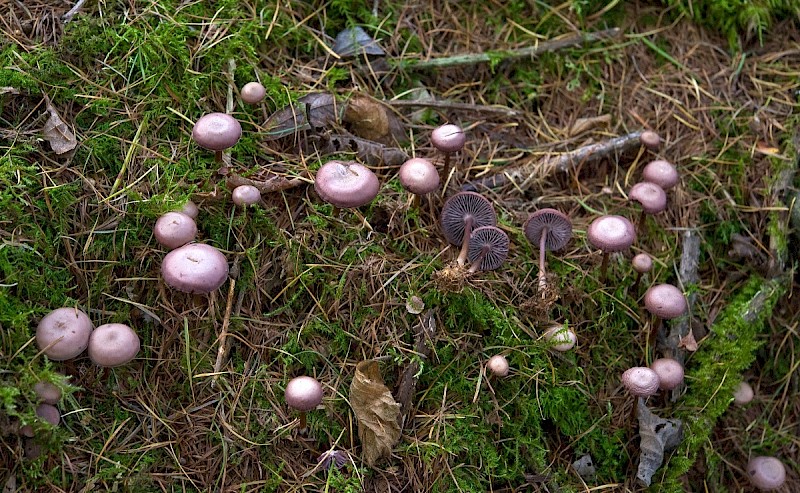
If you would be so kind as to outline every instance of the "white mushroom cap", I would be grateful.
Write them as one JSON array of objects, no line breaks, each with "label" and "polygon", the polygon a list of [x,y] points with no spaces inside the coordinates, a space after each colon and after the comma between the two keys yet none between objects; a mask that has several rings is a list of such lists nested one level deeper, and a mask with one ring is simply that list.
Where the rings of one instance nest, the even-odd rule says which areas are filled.
[{"label": "white mushroom cap", "polygon": [[293,379],[288,383],[285,392],[286,403],[291,407],[297,410],[304,412],[312,410],[321,403],[323,395],[323,390],[321,384],[314,378],[307,376],[301,376]]},{"label": "white mushroom cap", "polygon": [[754,390],[748,383],[743,381],[738,384],[734,391],[733,395],[734,403],[738,405],[743,405],[748,403],[752,401],[754,397]]},{"label": "white mushroom cap", "polygon": [[574,331],[559,324],[551,325],[544,333],[543,336],[551,345],[552,349],[561,352],[565,352],[573,348],[577,341],[577,337]]},{"label": "white mushroom cap", "polygon": [[158,219],[154,227],[154,235],[156,239],[160,244],[169,249],[174,249],[193,241],[196,237],[198,230],[195,222],[193,218],[181,212],[167,212]]},{"label": "white mushroom cap", "polygon": [[504,377],[508,375],[509,371],[509,364],[505,356],[499,354],[491,357],[487,363],[487,367],[492,374],[498,377]]},{"label": "white mushroom cap", "polygon": [[747,472],[752,485],[762,491],[771,491],[779,488],[785,483],[786,473],[784,464],[778,459],[774,457],[759,456],[751,459],[748,463],[747,468]]},{"label": "white mushroom cap", "polygon": [[646,367],[634,367],[625,371],[622,376],[622,383],[631,394],[638,397],[643,397],[656,394],[660,385],[660,381],[657,373],[651,369]]},{"label": "white mushroom cap", "polygon": [[126,325],[117,323],[98,326],[90,338],[88,350],[90,359],[95,363],[104,367],[114,367],[126,364],[134,359],[140,348],[139,338],[133,329]]},{"label": "white mushroom cap", "polygon": [[228,264],[224,255],[217,249],[209,245],[197,243],[190,243],[168,253],[163,260],[161,270],[165,283],[173,288],[186,293],[209,293],[216,290],[224,283],[228,276]]},{"label": "white mushroom cap", "polygon": [[239,185],[232,192],[232,199],[235,204],[239,206],[244,207],[258,203],[261,199],[261,193],[258,188],[252,185]]},{"label": "white mushroom cap", "polygon": [[89,338],[94,328],[90,319],[83,311],[75,308],[66,307],[54,310],[44,317],[38,325],[36,333],[36,341],[39,348],[52,360],[61,361],[73,358],[81,354],[88,344]]}]

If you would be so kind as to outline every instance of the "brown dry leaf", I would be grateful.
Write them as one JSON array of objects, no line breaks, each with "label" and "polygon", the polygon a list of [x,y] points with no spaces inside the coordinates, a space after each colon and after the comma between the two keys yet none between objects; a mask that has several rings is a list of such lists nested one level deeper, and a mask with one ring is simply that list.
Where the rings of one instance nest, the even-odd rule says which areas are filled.
[{"label": "brown dry leaf", "polygon": [[350,388],[350,403],[358,422],[358,433],[363,449],[363,458],[371,467],[380,459],[390,456],[393,446],[400,440],[401,430],[399,425],[400,405],[394,399],[391,393],[384,383],[380,373],[378,361],[369,360],[360,362],[356,367],[356,372]]},{"label": "brown dry leaf", "polygon": [[317,129],[326,129],[337,124],[341,115],[342,107],[336,100],[333,94],[325,92],[318,92],[308,94],[298,99],[296,103],[288,105],[272,114],[264,124],[266,141],[270,141],[290,135],[302,130]]},{"label": "brown dry leaf", "polygon": [[393,145],[397,143],[401,143],[406,140],[405,129],[393,111],[381,102],[366,95],[355,94],[348,101],[343,117],[344,123],[348,124],[351,132],[359,137],[387,145]]},{"label": "brown dry leaf", "polygon": [[697,351],[698,347],[698,344],[693,334],[693,331],[690,329],[686,336],[682,337],[678,345],[679,348],[684,348],[688,351],[693,352]]},{"label": "brown dry leaf", "polygon": [[57,154],[63,154],[72,150],[77,146],[77,139],[67,124],[63,121],[55,108],[48,102],[46,110],[50,113],[50,117],[44,126],[43,132],[53,151]]}]

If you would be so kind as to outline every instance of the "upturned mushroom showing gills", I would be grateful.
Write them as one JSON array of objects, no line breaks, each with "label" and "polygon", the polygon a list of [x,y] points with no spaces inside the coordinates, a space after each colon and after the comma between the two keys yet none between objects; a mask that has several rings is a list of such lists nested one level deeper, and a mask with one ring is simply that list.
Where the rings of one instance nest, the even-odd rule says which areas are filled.
[{"label": "upturned mushroom showing gills", "polygon": [[607,273],[609,254],[613,252],[617,252],[628,249],[633,243],[636,237],[635,229],[631,222],[626,218],[618,215],[605,215],[599,217],[592,221],[587,230],[587,237],[590,243],[603,252],[603,258],[601,266],[601,282],[605,282]]},{"label": "upturned mushroom showing gills", "polygon": [[460,266],[464,266],[469,251],[469,238],[475,229],[486,226],[496,226],[496,214],[490,201],[479,194],[474,192],[459,192],[448,199],[443,206],[440,218],[442,230],[445,237],[450,244],[462,247],[456,263]]},{"label": "upturned mushroom showing gills", "polygon": [[340,208],[355,208],[363,206],[374,200],[378,193],[380,184],[375,174],[368,168],[354,161],[345,162],[333,160],[326,163],[320,167],[316,174],[314,185],[317,193],[323,200],[334,206],[333,215],[337,215]]},{"label": "upturned mushroom showing gills", "polygon": [[629,192],[629,199],[639,203],[642,209],[638,223],[637,229],[641,230],[644,224],[646,215],[659,213],[665,210],[667,205],[667,199],[665,191],[661,187],[654,183],[648,182],[641,182],[634,185]]},{"label": "upturned mushroom showing gills", "polygon": [[194,240],[198,232],[196,224],[193,218],[181,212],[167,212],[160,217],[156,222],[153,232],[155,237],[159,244],[171,250],[179,247]]},{"label": "upturned mushroom showing gills", "polygon": [[452,124],[445,124],[434,129],[431,135],[431,143],[436,149],[444,153],[445,157],[445,161],[443,171],[441,177],[441,181],[446,181],[450,172],[451,162],[451,154],[459,151],[463,148],[466,141],[466,137],[463,131],[459,126]]},{"label": "upturned mushroom showing gills", "polygon": [[224,255],[214,247],[205,244],[193,243],[178,248],[168,253],[162,262],[161,270],[165,283],[173,288],[186,293],[205,294],[213,292],[223,284],[228,276],[228,264]]},{"label": "upturned mushroom showing gills", "polygon": [[215,158],[216,162],[222,162],[222,152],[236,144],[242,135],[242,129],[240,123],[234,118],[228,114],[216,112],[204,115],[195,123],[192,133],[192,139],[201,147],[215,152]]},{"label": "upturned mushroom showing gills", "polygon": [[568,216],[556,209],[546,208],[535,212],[528,218],[523,227],[526,238],[539,248],[539,292],[544,292],[547,284],[546,277],[546,251],[552,251],[561,249],[568,243],[572,236],[572,223]]},{"label": "upturned mushroom showing gills", "polygon": [[301,433],[304,433],[307,427],[306,412],[313,410],[321,403],[323,395],[323,390],[321,384],[314,378],[307,376],[301,376],[293,379],[287,384],[285,392],[286,404],[300,412],[300,417],[299,429]]},{"label": "upturned mushroom showing gills", "polygon": [[90,359],[96,364],[103,367],[117,367],[128,363],[133,360],[140,350],[140,341],[138,336],[132,328],[124,324],[115,323],[97,326],[90,339],[88,349]]},{"label": "upturned mushroom showing gills", "polygon": [[54,310],[41,319],[36,331],[36,343],[40,350],[51,360],[60,361],[76,358],[88,345],[90,336],[94,328],[90,319],[84,312],[76,308],[65,307]]},{"label": "upturned mushroom showing gills", "polygon": [[506,233],[500,229],[494,226],[485,226],[474,229],[470,237],[468,247],[468,258],[471,263],[468,273],[472,274],[479,270],[484,271],[494,270],[498,268],[503,264],[507,257],[509,252],[509,239]]}]

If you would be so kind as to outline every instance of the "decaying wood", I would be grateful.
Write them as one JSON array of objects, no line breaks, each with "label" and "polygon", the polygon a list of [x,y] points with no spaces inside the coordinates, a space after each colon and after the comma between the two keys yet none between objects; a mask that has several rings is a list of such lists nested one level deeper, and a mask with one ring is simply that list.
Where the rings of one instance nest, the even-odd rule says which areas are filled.
[{"label": "decaying wood", "polygon": [[[420,367],[419,361],[413,359],[404,370],[399,383],[396,395],[396,400],[401,406],[401,429],[404,424],[407,416],[411,409],[411,406],[416,387],[417,377]],[[436,323],[433,310],[428,310],[422,316],[420,322],[415,328],[415,345],[414,349],[421,359],[426,360],[431,357],[431,351],[426,342],[432,337],[435,332]]]},{"label": "decaying wood", "polygon": [[301,178],[288,178],[278,175],[273,175],[264,180],[254,180],[231,174],[226,179],[226,187],[231,190],[242,185],[250,185],[258,188],[261,193],[266,193],[277,192],[291,189],[300,186],[308,181]]}]

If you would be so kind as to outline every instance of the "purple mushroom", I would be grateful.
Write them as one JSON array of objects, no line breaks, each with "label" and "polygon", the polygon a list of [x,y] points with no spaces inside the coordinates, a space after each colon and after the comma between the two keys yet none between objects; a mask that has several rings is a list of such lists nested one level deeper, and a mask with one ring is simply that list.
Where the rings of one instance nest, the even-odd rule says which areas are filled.
[{"label": "purple mushroom", "polygon": [[526,238],[539,248],[539,290],[543,293],[546,289],[546,251],[552,251],[561,249],[568,243],[572,236],[572,223],[567,215],[555,209],[545,208],[535,212],[528,218],[523,227]]},{"label": "purple mushroom", "polygon": [[457,261],[459,266],[463,266],[468,256],[469,244],[469,238],[475,229],[486,226],[496,226],[496,214],[490,201],[476,192],[459,192],[448,199],[443,206],[440,217],[442,230],[448,242],[461,248]]}]

